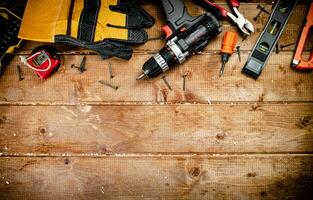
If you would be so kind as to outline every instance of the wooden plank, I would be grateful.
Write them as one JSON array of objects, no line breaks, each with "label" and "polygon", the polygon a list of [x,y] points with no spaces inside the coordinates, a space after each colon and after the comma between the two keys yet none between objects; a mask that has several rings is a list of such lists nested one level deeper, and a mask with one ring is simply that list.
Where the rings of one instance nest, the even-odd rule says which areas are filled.
[{"label": "wooden plank", "polygon": [[[255,32],[249,37],[246,40],[242,41],[242,36],[238,43],[241,47],[242,51],[249,51],[253,48],[255,43],[263,29],[269,16],[263,13],[258,20],[254,22],[253,18],[258,11],[257,4],[250,3],[248,4],[242,4],[240,9],[247,19],[251,21],[255,27]],[[285,44],[296,43],[298,39],[299,31],[302,27],[303,21],[306,16],[307,6],[304,4],[299,4],[296,9],[289,22],[280,40],[280,44]],[[162,36],[162,32],[161,27],[165,22],[165,18],[162,10],[156,5],[150,2],[144,5],[145,9],[153,16],[156,18],[156,24],[151,28],[147,30],[150,38],[157,38]],[[164,42],[159,39],[155,40],[148,41],[145,45],[141,45],[137,47],[133,47],[136,53],[145,53],[147,52],[152,53],[158,50],[164,46]],[[221,47],[221,41],[223,36],[222,32],[216,39],[212,40],[208,46],[206,47],[205,51],[219,51]],[[66,54],[87,53],[91,53],[91,51],[82,50],[78,48],[74,48],[66,45],[60,45],[59,48],[61,50]],[[190,1],[186,1],[186,4],[192,15],[199,15],[200,13],[204,13],[204,10]],[[35,47],[43,44],[44,43],[27,42],[23,48],[21,49],[20,53],[27,54]],[[223,26],[223,31],[234,31],[240,33],[236,26],[231,23],[232,22],[226,20],[221,22]],[[284,49],[286,51],[291,51],[295,49],[295,45]],[[271,5],[269,4],[263,4],[270,12]],[[310,51],[313,45],[309,45],[305,50]],[[218,3],[222,6],[227,7],[227,3]]]},{"label": "wooden plank", "polygon": [[312,195],[313,175],[312,171],[313,159],[311,155],[259,156],[201,156],[187,157],[181,156],[173,157],[154,157],[150,158],[142,157],[74,158],[8,158],[4,157],[0,158],[0,173],[1,177],[0,190],[0,198],[13,200],[28,199],[36,200],[47,199],[154,199],[277,199],[310,199]]},{"label": "wooden plank", "polygon": [[[168,89],[160,77],[150,80],[136,81],[136,77],[142,72],[141,68],[143,64],[149,57],[148,55],[135,55],[131,61],[127,62],[119,59],[103,60],[97,56],[87,56],[87,71],[82,74],[70,67],[73,63],[77,65],[82,61],[82,56],[74,55],[65,56],[65,63],[58,72],[46,81],[40,81],[33,71],[24,66],[22,68],[25,79],[19,82],[16,65],[20,64],[20,60],[16,57],[0,79],[0,95],[1,103],[44,103],[51,102],[76,104],[80,102],[100,102],[115,103],[130,102],[134,103],[139,102],[167,102],[171,103],[180,102],[188,102],[205,103],[219,101],[235,102],[240,101],[299,101],[304,102],[313,100],[313,73],[304,73],[295,71],[289,67],[292,59],[292,53],[282,53],[278,54],[273,54],[258,81],[256,81],[240,73],[245,62],[238,62],[238,55],[233,55],[227,64],[223,77],[219,78],[220,62],[220,54],[206,54],[195,56],[183,65],[178,67],[166,74],[169,81],[173,89],[172,92]],[[104,80],[120,87],[117,91],[102,85],[97,81]],[[108,66],[111,62],[115,78],[110,80]],[[183,82],[182,75],[188,73],[186,84],[186,91],[183,91]],[[243,61],[247,58],[248,54],[242,54]]]},{"label": "wooden plank", "polygon": [[263,153],[278,152],[282,153],[297,152],[313,152],[313,104],[271,105],[227,105],[206,105],[118,106],[1,106],[0,137],[0,152],[4,155],[27,155],[31,153],[35,155],[61,155],[66,154],[73,155],[132,153],[186,153],[190,152],[233,153]]}]

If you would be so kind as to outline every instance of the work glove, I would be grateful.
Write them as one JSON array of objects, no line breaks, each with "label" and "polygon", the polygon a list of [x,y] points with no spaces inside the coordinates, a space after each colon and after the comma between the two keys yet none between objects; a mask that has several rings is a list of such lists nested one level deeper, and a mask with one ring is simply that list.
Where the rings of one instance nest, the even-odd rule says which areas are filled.
[{"label": "work glove", "polygon": [[19,34],[20,39],[44,42],[49,42],[64,43],[77,46],[96,51],[105,59],[114,56],[125,59],[130,59],[132,54],[132,49],[127,45],[132,44],[142,44],[146,42],[148,38],[147,34],[143,28],[150,27],[154,24],[154,19],[142,8],[138,4],[136,0],[40,0],[28,0],[24,14]]}]

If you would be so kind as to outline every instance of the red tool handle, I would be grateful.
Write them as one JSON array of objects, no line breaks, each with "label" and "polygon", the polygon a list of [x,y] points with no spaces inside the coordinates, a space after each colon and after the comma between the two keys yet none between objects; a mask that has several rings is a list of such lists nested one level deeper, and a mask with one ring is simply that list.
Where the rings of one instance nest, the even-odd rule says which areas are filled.
[{"label": "red tool handle", "polygon": [[237,0],[229,0],[229,3],[231,7],[237,7],[237,9],[240,5],[240,2]]},{"label": "red tool handle", "polygon": [[[213,13],[214,15],[218,15],[219,17],[226,18],[227,16],[228,11],[224,9],[224,8],[217,5],[208,0],[202,0],[206,9]],[[233,1],[239,3],[235,0]],[[232,1],[234,0],[229,0]]]},{"label": "red tool handle", "polygon": [[304,59],[302,55],[306,44],[309,40],[308,40],[310,33],[310,32],[313,28],[313,2],[312,2],[307,16],[305,26],[304,24],[303,30],[300,37],[297,47],[292,65],[294,67],[299,70],[313,70],[313,50],[312,48],[311,53],[309,59]]}]

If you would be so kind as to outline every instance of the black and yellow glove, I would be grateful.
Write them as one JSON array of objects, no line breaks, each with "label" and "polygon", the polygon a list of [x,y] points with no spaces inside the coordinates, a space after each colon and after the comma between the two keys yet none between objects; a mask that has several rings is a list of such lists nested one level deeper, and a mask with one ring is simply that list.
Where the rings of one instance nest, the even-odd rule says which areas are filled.
[{"label": "black and yellow glove", "polygon": [[19,34],[19,37],[26,40],[63,43],[78,46],[96,51],[104,58],[108,58],[114,56],[129,60],[132,54],[132,49],[126,44],[142,44],[146,42],[148,38],[147,34],[143,28],[150,27],[154,24],[154,19],[137,4],[136,0],[40,0],[28,0]]}]

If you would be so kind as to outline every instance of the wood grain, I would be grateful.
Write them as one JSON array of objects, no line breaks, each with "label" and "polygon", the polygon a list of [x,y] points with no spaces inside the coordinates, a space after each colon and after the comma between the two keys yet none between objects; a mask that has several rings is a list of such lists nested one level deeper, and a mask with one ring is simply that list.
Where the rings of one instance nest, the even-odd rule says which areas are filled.
[{"label": "wood grain", "polygon": [[277,155],[261,156],[255,155],[253,156],[200,156],[186,157],[182,156],[172,157],[137,157],[79,158],[75,157],[67,158],[39,158],[33,157],[10,158],[4,157],[0,158],[1,169],[0,192],[0,198],[13,200],[30,199],[34,200],[49,199],[156,199],[244,199],[296,199],[309,200],[312,195],[313,175],[311,168],[313,164],[313,156],[291,155]]},{"label": "wood grain", "polygon": [[[0,99],[2,104],[8,103],[12,104],[17,103],[69,103],[74,105],[83,102],[93,103],[98,102],[105,102],[110,104],[128,102],[132,103],[149,102],[153,103],[160,102],[176,103],[187,102],[205,103],[219,101],[231,102],[246,101],[253,101],[266,102],[270,101],[281,102],[295,101],[300,102],[311,102],[313,98],[313,73],[308,73],[298,72],[289,67],[292,59],[292,53],[281,53],[272,55],[268,64],[257,82],[241,73],[244,63],[239,63],[237,55],[233,55],[228,63],[227,63],[223,77],[219,78],[220,62],[220,55],[216,54],[206,54],[195,56],[184,64],[170,71],[166,75],[173,89],[171,92],[160,77],[150,80],[136,81],[136,78],[141,71],[141,66],[150,57],[147,55],[136,55],[128,62],[117,59],[113,59],[109,61],[103,61],[97,56],[88,56],[86,65],[87,71],[82,74],[75,69],[71,69],[72,63],[77,65],[82,61],[82,56],[77,55],[65,56],[65,63],[58,72],[46,81],[42,81],[37,77],[33,71],[23,66],[22,70],[25,78],[23,81],[18,81],[17,69],[16,65],[20,64],[19,58],[16,57],[0,79],[1,90],[0,91]],[[120,87],[117,91],[102,85],[98,81],[103,80]],[[109,63],[111,63],[115,78],[110,80],[108,67]],[[186,82],[186,91],[183,91],[183,82],[182,75],[186,73],[188,74]],[[248,54],[242,54],[243,60],[247,58]]]},{"label": "wood grain", "polygon": [[[241,74],[241,70],[267,20],[268,16],[263,13],[257,22],[252,19],[258,12],[256,8],[259,2],[270,11],[271,0],[253,0],[241,5],[240,10],[255,25],[255,33],[245,40],[240,39],[238,43],[241,47],[242,63],[234,53],[226,67],[224,76],[219,79],[220,59],[219,53],[223,34],[212,40],[203,52],[193,57],[190,61],[166,74],[173,90],[169,90],[160,78],[138,82],[134,79],[141,71],[142,64],[165,44],[160,39],[152,40],[143,45],[134,47],[134,57],[128,62],[117,59],[103,60],[92,52],[65,45],[56,45],[64,56],[65,62],[58,72],[46,81],[39,80],[32,71],[23,66],[24,81],[18,81],[16,65],[21,64],[17,55],[0,80],[0,199],[8,200],[75,199],[238,199],[296,199],[311,200],[313,195],[313,72],[303,73],[297,72],[289,67],[292,59],[295,46],[290,46],[278,54],[273,53],[269,62],[258,81],[253,80]],[[288,44],[296,42],[308,8],[302,0],[292,16],[279,42],[281,44]],[[156,18],[156,25],[146,31],[151,39],[162,36],[161,26],[165,21],[162,11],[155,1],[139,0],[145,9]],[[82,74],[70,68],[71,64],[79,64],[83,55],[87,55],[87,71]],[[26,42],[16,55],[29,54],[33,48],[44,43]],[[194,5],[191,0],[184,0],[191,14],[196,15],[204,13],[203,9]],[[21,11],[24,0],[2,0],[0,4],[16,7]],[[239,31],[236,27],[228,21],[222,21],[223,31]],[[100,79],[120,87],[117,91],[99,84]],[[182,90],[182,80],[181,76],[187,72],[186,92]],[[108,63],[112,65],[115,78],[109,79]],[[216,0],[217,4],[227,7],[225,0]],[[309,42],[306,51],[311,50],[313,42]]]},{"label": "wood grain", "polygon": [[27,155],[28,153],[50,155],[75,154],[105,154],[128,153],[202,153],[206,152],[215,153],[269,153],[273,152],[286,153],[292,152],[303,153],[313,152],[313,105],[292,104],[288,105],[220,105],[190,105],[118,106],[0,106],[1,117],[0,130],[0,151],[4,155]]}]

